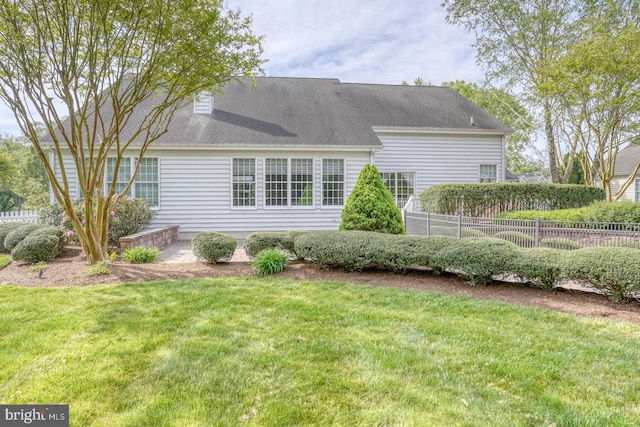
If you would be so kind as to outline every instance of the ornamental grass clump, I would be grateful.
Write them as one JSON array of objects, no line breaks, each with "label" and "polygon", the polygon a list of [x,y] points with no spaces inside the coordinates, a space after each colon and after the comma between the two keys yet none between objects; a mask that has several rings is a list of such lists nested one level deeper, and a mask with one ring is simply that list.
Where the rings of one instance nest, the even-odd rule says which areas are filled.
[{"label": "ornamental grass clump", "polygon": [[204,232],[195,234],[192,240],[192,248],[194,255],[208,263],[214,263],[222,261],[227,261],[232,257],[237,245],[236,240],[231,236],[227,234],[215,232]]},{"label": "ornamental grass clump", "polygon": [[124,250],[122,254],[122,258],[126,261],[131,263],[138,264],[155,262],[160,256],[160,252],[158,248],[154,247],[148,247],[139,246],[135,247],[131,247]]},{"label": "ornamental grass clump", "polygon": [[251,264],[252,269],[260,276],[265,276],[282,272],[288,264],[288,255],[283,251],[276,249],[265,249],[257,254]]}]

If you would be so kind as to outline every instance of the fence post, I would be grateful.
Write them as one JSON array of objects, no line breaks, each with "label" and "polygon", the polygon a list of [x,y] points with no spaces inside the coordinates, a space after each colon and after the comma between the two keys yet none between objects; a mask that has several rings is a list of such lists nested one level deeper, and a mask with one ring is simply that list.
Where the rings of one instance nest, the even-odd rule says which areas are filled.
[{"label": "fence post", "polygon": [[536,247],[540,246],[539,245],[540,224],[540,220],[538,217],[535,221],[535,228],[534,232],[535,242]]},{"label": "fence post", "polygon": [[427,212],[426,217],[426,235],[429,236],[430,236],[430,214],[431,213]]},{"label": "fence post", "polygon": [[461,237],[462,219],[462,215],[458,215],[457,228],[457,238],[460,239]]}]

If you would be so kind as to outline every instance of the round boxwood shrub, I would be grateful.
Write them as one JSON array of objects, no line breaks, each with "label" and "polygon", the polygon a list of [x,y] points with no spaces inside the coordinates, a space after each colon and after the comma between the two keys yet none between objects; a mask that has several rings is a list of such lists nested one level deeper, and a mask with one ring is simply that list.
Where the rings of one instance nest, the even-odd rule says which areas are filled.
[{"label": "round boxwood shrub", "polygon": [[541,247],[521,250],[513,264],[513,273],[518,276],[521,280],[532,284],[533,286],[548,290],[555,288],[562,278],[562,258],[566,252],[558,249],[547,248]]},{"label": "round boxwood shrub", "polygon": [[60,238],[53,234],[42,234],[38,235],[29,235],[20,241],[11,251],[11,255],[14,260],[21,260],[33,264],[40,262],[49,262],[56,258],[60,251]]},{"label": "round boxwood shrub", "polygon": [[11,252],[4,248],[4,242],[6,235],[14,230],[27,224],[27,223],[19,221],[11,221],[13,222],[8,222],[0,224],[0,252],[7,252],[5,253]]},{"label": "round boxwood shrub", "polygon": [[468,280],[471,285],[491,283],[494,275],[511,272],[518,253],[519,247],[509,242],[499,239],[486,237],[483,238],[456,239],[436,254],[433,261],[440,270],[453,272]]},{"label": "round boxwood shrub", "polygon": [[227,234],[215,232],[204,232],[195,234],[191,242],[193,252],[197,257],[202,259],[209,263],[215,263],[221,261],[226,261],[232,257],[237,245],[236,240],[231,236]]},{"label": "round boxwood shrub", "polygon": [[255,232],[248,235],[243,242],[243,247],[247,255],[251,257],[256,257],[257,254],[267,249],[279,249],[287,252],[290,254],[294,254],[294,238],[302,232],[287,231],[285,232]]},{"label": "round boxwood shrub", "polygon": [[632,298],[633,294],[640,291],[640,253],[637,249],[616,247],[590,247],[564,253],[562,259],[562,275],[568,279],[583,281],[604,292],[611,300],[616,301],[626,300]]},{"label": "round boxwood shrub", "polygon": [[584,246],[578,242],[565,238],[545,238],[540,241],[539,246],[540,247],[559,249],[566,250],[574,250],[579,249]]},{"label": "round boxwood shrub", "polygon": [[382,181],[380,174],[374,165],[368,164],[362,168],[354,188],[348,198],[342,211],[341,218],[340,230],[352,230],[373,231],[392,234],[405,234],[405,231],[400,210],[395,204],[393,196]]},{"label": "round boxwood shrub", "polygon": [[5,237],[4,242],[4,246],[5,250],[10,251],[19,243],[31,233],[36,230],[45,227],[40,224],[28,223],[16,228],[8,233]]},{"label": "round boxwood shrub", "polygon": [[525,248],[530,248],[535,247],[536,239],[524,233],[511,230],[506,231],[502,231],[494,234],[492,237],[501,239],[518,245]]}]

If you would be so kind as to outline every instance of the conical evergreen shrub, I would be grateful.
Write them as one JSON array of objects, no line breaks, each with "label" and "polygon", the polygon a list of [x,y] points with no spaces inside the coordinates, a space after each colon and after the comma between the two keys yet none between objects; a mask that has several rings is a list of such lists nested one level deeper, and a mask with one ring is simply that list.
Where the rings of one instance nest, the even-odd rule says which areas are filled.
[{"label": "conical evergreen shrub", "polygon": [[394,202],[393,196],[383,183],[377,168],[373,165],[367,164],[361,171],[354,188],[346,202],[341,215],[340,230],[358,230],[371,231],[394,234],[405,234],[401,212]]}]

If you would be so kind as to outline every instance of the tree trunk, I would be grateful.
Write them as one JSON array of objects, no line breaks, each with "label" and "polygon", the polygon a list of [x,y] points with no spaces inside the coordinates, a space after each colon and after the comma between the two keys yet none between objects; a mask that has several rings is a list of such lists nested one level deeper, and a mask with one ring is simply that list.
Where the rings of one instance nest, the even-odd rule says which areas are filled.
[{"label": "tree trunk", "polygon": [[547,143],[547,147],[549,163],[549,167],[552,181],[554,183],[562,183],[562,179],[558,162],[558,157],[557,148],[553,131],[553,125],[551,115],[551,107],[548,100],[545,99],[543,104],[544,126]]}]

